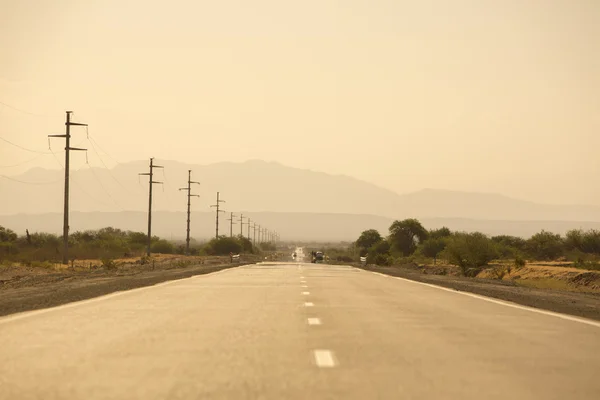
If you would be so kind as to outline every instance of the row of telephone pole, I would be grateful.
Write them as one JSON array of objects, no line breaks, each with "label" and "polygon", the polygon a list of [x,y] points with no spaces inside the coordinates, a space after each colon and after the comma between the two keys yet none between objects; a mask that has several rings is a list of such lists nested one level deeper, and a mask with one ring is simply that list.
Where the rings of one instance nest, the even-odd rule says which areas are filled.
[{"label": "row of telephone pole", "polygon": [[[263,228],[255,223],[252,224],[250,218],[246,217],[247,221],[245,223],[243,214],[240,214],[239,218],[240,228],[240,237],[244,237],[243,225],[247,225],[247,239],[252,241],[255,246],[257,243],[257,227],[258,229],[258,243],[271,242],[275,242],[279,240],[279,236],[276,232]],[[153,181],[153,168],[164,168],[153,163],[154,158],[150,158],[149,172],[138,174],[149,176],[149,197],[148,220],[148,232],[147,255],[151,255],[152,207],[152,190],[153,184],[162,184],[163,182]],[[186,254],[190,254],[190,236],[191,214],[191,197],[201,197],[192,193],[192,184],[200,184],[200,182],[192,181],[191,177],[192,171],[188,169],[188,174],[187,187],[178,189],[187,192],[187,218],[186,241]],[[221,204],[227,201],[220,199],[220,192],[216,193],[216,204],[209,206],[216,208],[215,233],[215,238],[219,239],[219,229],[220,213],[225,213],[225,210],[221,209]],[[232,211],[230,219],[230,237],[233,237],[234,215]],[[252,228],[253,234],[252,240],[250,234]]]},{"label": "row of telephone pole", "polygon": [[[70,160],[70,151],[87,151],[87,149],[72,147],[70,145],[72,126],[88,126],[88,124],[72,122],[71,117],[72,111],[66,111],[65,134],[48,135],[49,138],[54,137],[65,138],[65,162],[64,167],[65,171],[64,194],[63,235],[63,264],[68,264],[69,258],[68,253],[69,249],[68,245],[69,229],[69,192]],[[280,236],[276,233],[258,225],[247,217],[245,223],[243,213],[239,215],[240,228],[240,236],[244,237],[243,226],[247,226],[247,237],[250,241],[250,233],[253,232],[252,240],[254,244],[268,242],[275,242],[279,240]],[[154,169],[165,167],[154,164],[154,158],[150,158],[149,167],[149,172],[139,173],[140,176],[149,176],[148,211],[147,244],[147,254],[151,255],[152,225],[152,209],[153,185],[164,183],[154,180]],[[187,192],[187,218],[186,241],[186,254],[190,254],[191,198],[200,196],[192,193],[192,184],[201,184],[192,180],[192,171],[188,169],[188,175],[187,186],[178,190]],[[219,206],[226,201],[220,199],[220,193],[217,192],[216,204],[210,206],[216,208],[216,228],[215,237],[219,239],[219,214],[226,212]],[[231,213],[230,224],[230,236],[233,236],[234,213]]]},{"label": "row of telephone pole", "polygon": [[[268,242],[275,242],[279,240],[279,235],[275,232],[262,227],[248,217],[244,217],[244,215],[240,213],[238,220],[235,220],[236,215],[232,212],[230,212],[230,218],[227,220],[230,221],[230,237],[233,237],[233,226],[237,223],[233,221],[238,221],[240,225],[240,232],[239,236],[244,237],[243,228],[245,224],[247,227],[247,236],[245,236],[247,239],[252,241],[255,246],[258,240],[258,244],[259,243]],[[244,222],[244,218],[246,218],[246,222]],[[257,238],[257,230],[258,232],[258,239]],[[217,238],[218,236],[218,230],[217,232]]]}]

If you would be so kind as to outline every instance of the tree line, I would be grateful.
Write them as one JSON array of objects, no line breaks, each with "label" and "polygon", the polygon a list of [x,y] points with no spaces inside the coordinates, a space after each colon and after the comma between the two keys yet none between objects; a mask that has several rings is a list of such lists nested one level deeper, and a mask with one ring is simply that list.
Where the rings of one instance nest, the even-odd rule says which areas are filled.
[{"label": "tree line", "polygon": [[[141,256],[145,253],[147,242],[147,233],[124,230],[111,227],[107,227],[97,230],[88,230],[75,232],[69,235],[70,259],[93,259],[134,257]],[[46,233],[30,233],[26,231],[25,235],[19,235],[10,229],[0,226],[0,261],[6,260],[20,262],[43,261],[59,262],[62,256],[62,235],[57,235]],[[275,251],[276,247],[274,243],[264,242],[255,245],[246,237],[240,235],[235,237],[221,236],[206,242],[193,242],[190,247],[190,255],[227,255],[231,253],[238,254],[242,253],[255,254],[266,251]],[[185,254],[185,241],[171,241],[153,236],[151,242],[151,249],[152,253],[171,254]]]},{"label": "tree line", "polygon": [[513,260],[518,265],[524,265],[527,260],[546,261],[555,260],[572,261],[574,266],[592,269],[600,269],[600,231],[575,229],[568,232],[563,236],[543,230],[527,239],[508,235],[488,236],[480,232],[453,232],[445,227],[438,229],[428,230],[416,219],[407,219],[400,221],[394,221],[389,228],[389,234],[385,237],[373,229],[363,231],[355,243],[361,257],[367,256],[367,263],[382,265],[391,265],[411,262],[420,258],[432,259],[434,264],[440,258],[460,268],[462,274],[466,276],[475,276],[493,260]]}]

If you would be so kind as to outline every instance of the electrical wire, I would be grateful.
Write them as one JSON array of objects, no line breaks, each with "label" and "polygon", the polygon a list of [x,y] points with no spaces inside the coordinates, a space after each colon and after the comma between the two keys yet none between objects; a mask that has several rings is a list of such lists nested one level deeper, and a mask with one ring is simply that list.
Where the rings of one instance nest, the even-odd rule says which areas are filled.
[{"label": "electrical wire", "polygon": [[29,149],[25,147],[10,141],[0,136],[0,140],[1,140],[9,144],[19,148],[25,151],[26,151],[39,154],[49,154],[52,152],[45,152]]},{"label": "electrical wire", "polygon": [[38,155],[31,159],[23,162],[11,165],[0,165],[0,168],[9,168],[14,167],[21,166],[28,163],[32,162],[38,159],[44,155],[45,154],[38,154]]},{"label": "electrical wire", "polygon": [[33,185],[48,185],[57,183],[63,180],[61,179],[63,178],[54,181],[46,182],[30,182],[24,181],[14,178],[4,175],[0,175],[0,177],[13,181],[24,184]]},{"label": "electrical wire", "polygon": [[[104,167],[108,172],[112,179],[120,186],[129,194],[132,194],[129,189],[118,180],[111,171],[106,165],[103,160],[96,148],[96,147],[92,141],[94,139],[90,138],[88,140],[94,152],[98,157],[100,161]],[[105,154],[107,154],[106,151]]]},{"label": "electrical wire", "polygon": [[14,110],[19,112],[33,116],[47,118],[51,118],[50,116],[46,115],[38,114],[34,113],[15,107],[4,102],[0,101],[0,105]]},{"label": "electrical wire", "polygon": [[100,186],[106,194],[120,210],[121,211],[125,211],[114,198],[108,191],[102,183],[98,176],[96,174],[93,168],[88,164],[90,163],[86,163],[86,164],[98,182]]}]

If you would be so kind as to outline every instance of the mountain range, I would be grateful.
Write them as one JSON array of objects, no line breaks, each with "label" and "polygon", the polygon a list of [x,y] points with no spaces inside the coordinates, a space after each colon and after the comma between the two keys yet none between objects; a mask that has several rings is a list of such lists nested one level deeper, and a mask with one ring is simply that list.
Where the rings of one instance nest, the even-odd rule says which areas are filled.
[{"label": "mountain range", "polygon": [[[337,225],[326,235],[332,239],[346,239],[355,234],[355,229],[374,227],[385,231],[393,219],[418,218],[432,227],[442,224],[461,230],[474,226],[487,233],[507,233],[527,235],[542,228],[562,232],[573,227],[600,225],[600,206],[539,204],[495,194],[426,189],[414,193],[400,194],[351,177],[289,167],[278,163],[253,160],[241,163],[226,162],[206,165],[194,165],[162,160],[154,162],[164,167],[155,170],[154,180],[164,182],[153,186],[153,210],[164,213],[165,223],[157,214],[155,231],[167,234],[171,230],[179,232],[180,228],[169,228],[170,220],[185,220],[186,192],[178,190],[187,186],[188,170],[192,170],[192,179],[201,183],[192,185],[192,192],[201,197],[192,199],[192,209],[198,221],[196,226],[213,226],[213,229],[197,231],[202,237],[214,230],[214,213],[212,208],[219,190],[223,210],[262,217],[265,225],[272,215],[271,227],[285,221],[297,229],[305,223],[309,227],[298,231],[298,238],[310,235],[311,227],[322,225],[319,232],[326,232],[325,222]],[[148,162],[138,161],[120,164],[111,169],[85,166],[71,171],[71,230],[101,227],[91,223],[96,221],[105,227],[114,215],[114,225],[130,220],[123,229],[144,230],[144,221],[148,205],[148,177],[138,174],[148,172]],[[38,230],[59,231],[47,228],[61,223],[64,171],[34,168],[18,176],[0,176],[0,223],[17,228],[23,225],[20,221],[40,221]],[[229,214],[225,213],[222,218],[225,224]]]}]

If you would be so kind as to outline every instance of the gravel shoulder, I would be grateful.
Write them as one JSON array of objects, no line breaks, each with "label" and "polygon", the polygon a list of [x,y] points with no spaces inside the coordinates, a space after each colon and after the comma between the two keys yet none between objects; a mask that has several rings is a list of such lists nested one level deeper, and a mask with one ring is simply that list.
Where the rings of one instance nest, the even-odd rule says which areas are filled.
[{"label": "gravel shoulder", "polygon": [[428,283],[460,291],[468,292],[499,299],[523,305],[600,321],[600,293],[584,293],[547,289],[541,289],[518,286],[514,283],[509,281],[459,277],[453,276],[424,274],[415,268],[394,266],[388,267],[354,265],[358,267],[367,270],[421,282]]}]

